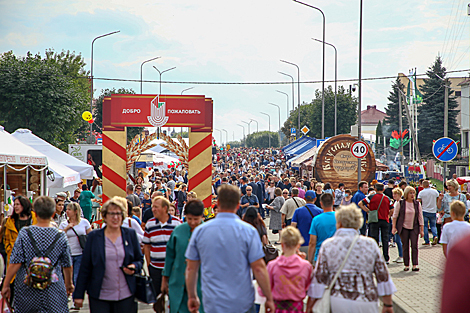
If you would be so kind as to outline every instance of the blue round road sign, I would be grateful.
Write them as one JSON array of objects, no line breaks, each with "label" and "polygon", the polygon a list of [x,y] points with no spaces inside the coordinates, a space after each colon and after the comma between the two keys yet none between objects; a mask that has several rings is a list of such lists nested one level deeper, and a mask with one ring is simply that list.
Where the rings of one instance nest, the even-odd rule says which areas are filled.
[{"label": "blue round road sign", "polygon": [[440,161],[444,162],[448,162],[452,160],[456,157],[458,150],[458,148],[456,142],[450,138],[446,137],[442,137],[435,142],[433,146],[433,153],[436,158]]}]

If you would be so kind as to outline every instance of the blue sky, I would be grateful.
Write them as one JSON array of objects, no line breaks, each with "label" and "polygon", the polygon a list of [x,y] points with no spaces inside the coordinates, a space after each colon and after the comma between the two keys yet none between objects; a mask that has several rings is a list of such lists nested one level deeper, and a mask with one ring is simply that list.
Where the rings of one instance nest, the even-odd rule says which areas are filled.
[{"label": "blue sky", "polygon": [[[0,0],[0,52],[13,50],[15,54],[25,55],[27,51],[44,53],[47,48],[80,52],[89,65],[93,37],[120,29],[119,34],[96,40],[94,48],[94,77],[140,79],[140,62],[160,55],[159,60],[144,64],[144,79],[158,80],[158,74],[151,65],[163,70],[176,66],[175,70],[163,74],[162,80],[174,81],[249,82],[289,82],[289,78],[276,73],[282,71],[297,77],[296,68],[278,61],[282,59],[298,64],[301,72],[301,81],[320,81],[322,76],[322,45],[310,39],[322,37],[322,18],[319,12],[289,0],[240,0],[231,2],[211,0],[133,1],[116,0],[108,1],[57,0],[45,1],[12,1]],[[443,56],[445,66],[450,70],[469,69],[469,17],[466,10],[467,3],[460,0],[437,1],[421,0],[372,1],[364,0],[363,77],[393,76],[400,72],[407,73],[409,68],[418,67],[418,73],[424,73],[438,54]],[[258,112],[271,113],[271,130],[278,130],[278,112],[268,101],[281,105],[281,123],[286,119],[286,97],[275,90],[280,90],[289,94],[291,103],[291,85],[228,85],[162,84],[162,94],[180,94],[183,89],[195,87],[187,93],[206,95],[214,100],[214,127],[228,130],[229,140],[242,138],[242,131],[238,124],[251,118],[258,121],[260,130],[268,129],[267,118]],[[326,16],[326,40],[338,48],[338,79],[354,79],[358,77],[358,36],[359,0],[319,0],[306,2],[322,9]],[[363,82],[363,107],[374,104],[381,110],[386,105],[392,79]],[[131,88],[139,93],[140,83],[95,80],[96,97],[103,88],[122,87]],[[326,47],[326,80],[334,80],[334,53],[332,47]],[[301,101],[311,101],[315,90],[322,87],[319,83],[301,85]],[[143,93],[158,93],[158,83],[144,83]],[[350,82],[341,83],[347,88]],[[297,87],[294,98],[297,104]],[[251,130],[257,127],[252,122]]]}]

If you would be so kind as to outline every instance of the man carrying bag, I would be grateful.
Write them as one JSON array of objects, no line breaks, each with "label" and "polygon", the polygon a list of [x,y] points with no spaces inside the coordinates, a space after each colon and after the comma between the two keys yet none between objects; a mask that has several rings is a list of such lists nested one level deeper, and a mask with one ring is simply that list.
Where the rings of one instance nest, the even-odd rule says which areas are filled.
[{"label": "man carrying bag", "polygon": [[390,198],[384,195],[384,186],[381,182],[374,185],[377,194],[368,196],[359,203],[360,208],[368,213],[369,232],[369,236],[375,239],[378,245],[379,243],[379,230],[381,233],[383,255],[386,262],[389,263],[389,221],[391,214],[391,209],[393,209]]}]

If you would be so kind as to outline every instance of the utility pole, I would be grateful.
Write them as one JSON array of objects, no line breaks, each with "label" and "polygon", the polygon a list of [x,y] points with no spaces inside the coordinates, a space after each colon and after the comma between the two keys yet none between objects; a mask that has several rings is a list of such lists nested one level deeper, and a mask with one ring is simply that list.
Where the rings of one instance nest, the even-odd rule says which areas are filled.
[{"label": "utility pole", "polygon": [[[444,84],[445,89],[444,108],[444,137],[448,137],[448,93],[449,95],[448,88],[449,88],[448,81],[442,77],[438,76],[440,75],[435,74],[445,85]],[[444,166],[443,183],[445,186],[447,174],[447,162],[444,162]]]},{"label": "utility pole", "polygon": [[404,173],[403,153],[402,138],[402,131],[403,133],[402,124],[402,101],[401,92],[398,86],[397,88],[398,92],[399,104],[399,123],[400,141],[400,162],[401,166],[400,170]]},{"label": "utility pole", "polygon": [[[362,103],[362,34],[363,4],[363,0],[360,0],[360,11],[359,34],[359,69],[358,92],[358,113],[357,111],[358,117],[358,140],[361,140],[361,130],[362,132],[361,126],[362,120],[361,122],[362,115],[361,117]],[[357,166],[358,175],[357,173],[358,183],[361,181],[361,172],[362,168],[361,163],[361,159],[358,159],[358,168]]]}]

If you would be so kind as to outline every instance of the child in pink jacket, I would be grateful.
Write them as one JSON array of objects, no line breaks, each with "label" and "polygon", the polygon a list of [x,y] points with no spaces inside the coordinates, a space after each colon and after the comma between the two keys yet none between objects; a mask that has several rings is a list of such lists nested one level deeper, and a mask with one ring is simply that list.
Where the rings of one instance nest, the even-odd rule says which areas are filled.
[{"label": "child in pink jacket", "polygon": [[275,303],[276,309],[275,313],[304,312],[304,307],[303,300],[305,297],[312,278],[313,267],[310,263],[298,255],[297,252],[301,245],[304,241],[298,229],[288,225],[281,233],[281,242],[283,254],[274,260],[270,262],[267,266],[273,298]]}]

